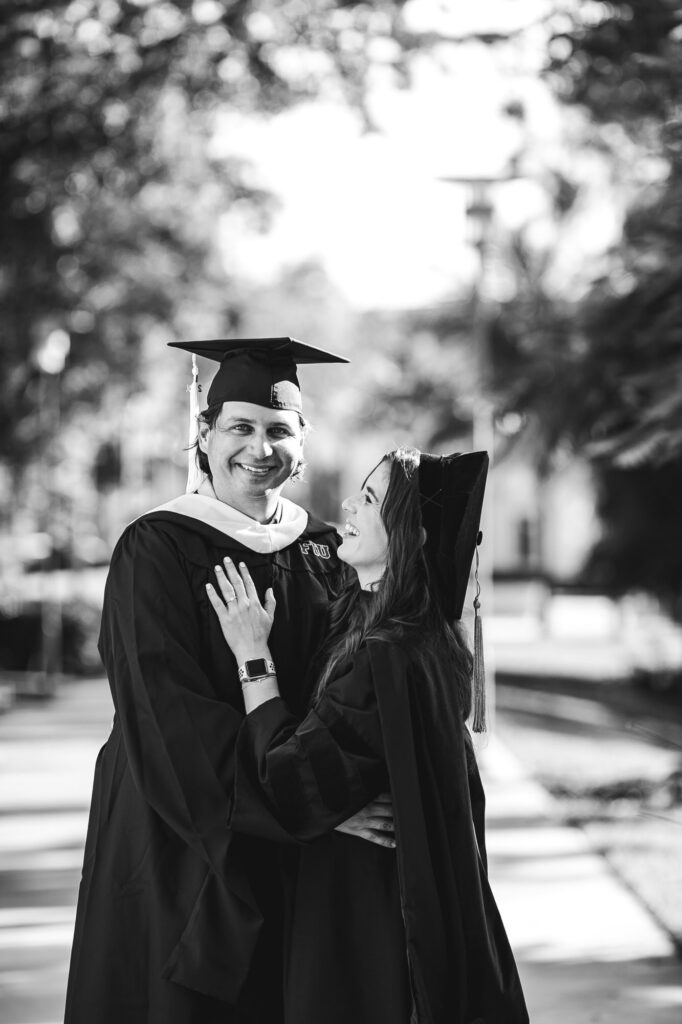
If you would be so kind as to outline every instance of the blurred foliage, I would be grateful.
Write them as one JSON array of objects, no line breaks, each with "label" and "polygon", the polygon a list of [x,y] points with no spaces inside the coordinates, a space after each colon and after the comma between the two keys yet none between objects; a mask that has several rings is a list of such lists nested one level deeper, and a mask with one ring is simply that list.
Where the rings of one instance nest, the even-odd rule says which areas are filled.
[{"label": "blurred foliage", "polygon": [[[167,338],[227,330],[248,319],[248,298],[226,275],[214,238],[222,212],[242,208],[264,229],[276,206],[243,162],[217,155],[210,145],[221,110],[273,113],[310,96],[343,96],[370,126],[365,92],[377,67],[406,83],[411,54],[443,41],[434,33],[407,33],[400,0],[138,0],[3,0],[0,39],[0,462],[18,471],[39,460],[56,467],[68,442],[54,448],[56,396],[37,364],[46,339],[55,328],[68,330],[72,349],[60,383],[61,423],[91,434],[82,476],[102,489],[114,487],[125,468],[126,403]],[[682,8],[674,0],[598,0],[561,9],[561,27],[550,41],[547,76],[564,102],[587,109],[594,126],[591,143],[616,162],[624,136],[662,170],[629,211],[622,239],[579,309],[547,286],[548,257],[528,245],[522,231],[510,241],[509,254],[516,287],[515,297],[496,304],[485,327],[499,424],[517,415],[541,472],[565,442],[592,458],[603,483],[610,463],[622,470],[622,486],[638,486],[635,466],[672,463],[682,452]],[[475,376],[471,352],[473,306],[467,299],[400,318],[376,313],[361,322],[364,400],[355,409],[368,425],[378,418],[434,447],[464,433],[471,418]],[[557,171],[552,186],[556,217],[571,216],[576,186]],[[601,504],[607,529],[628,527],[623,502]],[[661,526],[652,540],[664,550],[681,542]],[[523,120],[523,107],[510,100],[508,116]],[[88,406],[104,410],[97,423],[82,412]],[[504,37],[493,34],[478,40],[494,45]]]},{"label": "blurred foliage", "polygon": [[[430,402],[434,437],[447,435],[471,406],[465,391],[474,378],[450,380],[442,368],[450,350],[462,350],[478,335],[490,354],[487,381],[499,423],[513,413],[527,424],[522,441],[531,449],[541,473],[547,471],[556,452],[568,446],[595,461],[622,466],[670,462],[682,454],[682,214],[682,6],[673,0],[636,0],[629,2],[596,2],[562,6],[548,20],[558,26],[549,42],[546,77],[564,104],[581,106],[592,120],[580,145],[595,149],[615,166],[623,164],[622,144],[641,158],[643,187],[635,167],[621,173],[636,196],[627,214],[621,240],[600,262],[591,289],[581,300],[564,296],[551,280],[553,251],[533,245],[530,232],[520,229],[508,239],[495,241],[513,281],[512,297],[486,303],[485,324],[474,325],[474,308],[466,298],[436,310],[407,314],[401,327],[393,326],[394,365],[406,373],[377,381],[378,395],[368,406],[389,418],[404,416]],[[530,154],[530,176],[537,176],[538,159],[557,228],[572,215],[580,187],[558,167],[544,166],[540,153]],[[439,342],[435,359],[419,358],[419,331]],[[509,100],[504,112],[522,124],[526,116],[522,101]],[[512,168],[524,177],[524,151],[520,151]]]},{"label": "blurred foliage", "polygon": [[359,320],[356,330],[357,355],[362,358],[362,387],[354,413],[355,421],[360,428],[374,429],[379,423],[383,430],[393,435],[394,443],[418,443],[425,449],[440,449],[470,436],[475,392],[475,370],[472,357],[471,334],[472,307],[469,297],[429,309],[396,312],[378,311],[365,313]]},{"label": "blurred foliage", "polygon": [[[667,465],[682,455],[682,228],[682,6],[669,0],[638,0],[627,2],[576,4],[568,23],[550,41],[547,77],[563,102],[584,108],[593,122],[582,145],[595,148],[616,166],[623,162],[623,141],[634,145],[648,184],[639,186],[625,218],[622,237],[602,261],[588,293],[578,301],[564,299],[548,283],[552,254],[530,247],[522,230],[507,241],[507,259],[515,280],[515,296],[492,309],[489,327],[494,389],[499,415],[513,410],[527,418],[532,426],[523,439],[533,448],[541,472],[547,469],[555,452],[567,445],[600,466]],[[570,216],[576,193],[570,183],[557,178],[553,205],[558,219]]]},{"label": "blurred foliage", "polygon": [[682,465],[675,463],[663,468],[656,466],[643,466],[627,469],[603,467],[597,476],[597,511],[608,527],[592,552],[585,574],[589,581],[612,592],[623,593],[635,589],[655,594],[678,621],[682,621],[682,544],[678,541],[682,519]]},{"label": "blurred foliage", "polygon": [[[604,536],[585,569],[590,578],[616,590],[641,588],[658,596],[672,613],[682,618],[682,535],[679,531],[682,441],[682,40],[682,6],[670,0],[606,1],[562,7],[560,25],[550,42],[546,75],[564,104],[582,107],[591,119],[581,145],[593,148],[616,168],[634,152],[642,163],[623,170],[632,197],[618,244],[600,260],[592,285],[583,297],[564,296],[552,276],[553,252],[533,244],[525,228],[495,243],[514,282],[508,298],[486,302],[485,316],[477,320],[467,299],[415,317],[398,346],[397,364],[410,363],[413,409],[428,403],[436,439],[454,428],[457,418],[472,413],[466,399],[468,379],[442,371],[448,352],[467,350],[473,337],[488,350],[485,385],[495,405],[499,456],[510,442],[524,444],[541,474],[549,472],[557,456],[568,448],[593,463]],[[559,231],[563,219],[572,217],[577,187],[561,172],[548,169],[544,176]],[[439,348],[435,358],[418,360],[418,330],[430,331]],[[381,414],[389,416],[403,398],[389,383],[381,389]],[[509,105],[508,116],[524,120],[523,105]],[[501,258],[491,245],[487,262]],[[440,395],[448,380],[451,397]]]},{"label": "blurred foliage", "polygon": [[586,342],[576,317],[575,303],[551,293],[546,283],[552,255],[529,247],[521,230],[510,238],[506,256],[514,281],[514,297],[490,307],[482,329],[489,357],[489,387],[494,396],[497,421],[501,424],[509,415],[518,417],[518,429],[511,437],[511,443],[522,443],[542,476],[549,472],[556,452],[565,444],[568,425],[573,423],[574,434],[586,427],[594,414],[589,393],[585,386],[584,373],[591,376],[591,370],[585,366]]},{"label": "blurred foliage", "polygon": [[627,215],[622,240],[609,257],[606,271],[595,283],[582,306],[580,326],[585,350],[573,365],[568,387],[584,397],[565,421],[567,435],[591,455],[623,466],[669,462],[682,454],[682,242],[682,5],[671,0],[611,0],[576,6],[572,27],[551,39],[548,74],[562,100],[585,107],[598,129],[593,142],[618,160],[618,136],[611,131],[616,125],[638,146],[641,160],[660,164],[659,181],[642,190]]},{"label": "blurred foliage", "polygon": [[[212,156],[209,144],[219,110],[274,112],[295,101],[334,88],[361,108],[364,81],[371,67],[370,46],[392,35],[400,0],[375,3],[287,0],[52,0],[4,0],[0,32],[0,234],[0,458],[16,469],[35,457],[55,427],[39,410],[45,396],[36,361],[51,330],[67,330],[72,346],[59,397],[64,411],[84,403],[95,403],[118,382],[123,395],[136,389],[141,340],[159,325],[169,334],[225,330],[240,300],[233,294],[215,249],[215,225],[223,211],[241,205],[265,228],[274,200],[257,187],[249,168],[239,161]],[[396,46],[388,58],[401,73],[401,51]]]},{"label": "blurred foliage", "polygon": [[[250,164],[227,155],[223,113],[270,115],[312,97],[349,102],[365,127],[373,127],[366,98],[373,81],[408,83],[411,56],[440,43],[439,34],[409,31],[399,0],[186,0],[4,0],[0,22],[0,316],[0,477],[6,485],[0,515],[11,530],[60,533],[68,550],[77,521],[83,533],[108,535],[139,509],[150,464],[168,461],[169,428],[153,426],[141,453],[135,441],[143,426],[170,421],[168,377],[178,380],[182,368],[167,372],[158,359],[169,338],[220,335],[247,323],[252,295],[226,273],[218,236],[223,213],[238,214],[239,221],[265,231],[278,201],[262,189]],[[66,334],[71,347],[62,371],[48,360],[49,339]]]},{"label": "blurred foliage", "polygon": [[566,102],[584,105],[597,122],[625,124],[636,135],[657,134],[674,112],[679,99],[682,55],[680,51],[682,7],[674,0],[595,0],[591,3],[575,5],[572,24],[564,31],[555,33],[550,43],[548,73],[554,77],[559,94]]},{"label": "blurred foliage", "polygon": [[682,251],[682,6],[671,0],[614,0],[577,7],[573,29],[553,39],[549,72],[565,102],[585,107],[596,125],[603,127],[596,137],[607,150],[618,142],[608,131],[616,125],[638,145],[642,161],[658,160],[663,170],[657,182],[642,190],[627,213],[621,242],[610,255],[605,273],[596,281],[580,309],[577,359],[560,359],[561,376],[551,390],[564,421],[564,435],[593,459],[603,537],[591,554],[585,572],[592,580],[619,590],[640,589],[655,594],[678,620],[682,618],[682,537],[679,526],[682,513]]}]

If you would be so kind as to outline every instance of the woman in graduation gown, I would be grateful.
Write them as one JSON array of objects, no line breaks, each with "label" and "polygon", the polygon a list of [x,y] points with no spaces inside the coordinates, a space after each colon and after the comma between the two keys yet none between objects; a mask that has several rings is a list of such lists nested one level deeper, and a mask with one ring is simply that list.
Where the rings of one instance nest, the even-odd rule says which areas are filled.
[{"label": "woman in graduation gown", "polygon": [[[528,1018],[514,959],[488,883],[483,825],[483,791],[465,721],[471,709],[471,657],[454,622],[459,619],[478,531],[487,464],[485,452],[440,459],[403,448],[386,456],[365,481],[361,493],[343,502],[348,516],[339,555],[356,569],[359,581],[336,601],[332,631],[317,663],[317,694],[306,717],[296,716],[281,697],[267,639],[276,611],[271,591],[262,606],[247,569],[226,561],[208,595],[239,666],[247,715],[239,733],[231,826],[241,832],[282,841],[283,833],[302,844],[289,883],[284,962],[286,1024],[523,1024]],[[388,786],[393,797],[395,842],[387,838],[385,847],[362,843],[334,828]]]}]

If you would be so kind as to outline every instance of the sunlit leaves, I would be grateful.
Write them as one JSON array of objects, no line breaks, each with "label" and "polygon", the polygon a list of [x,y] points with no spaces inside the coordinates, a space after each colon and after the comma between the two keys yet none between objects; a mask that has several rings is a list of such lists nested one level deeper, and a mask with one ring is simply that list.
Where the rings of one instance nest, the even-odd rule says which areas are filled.
[{"label": "sunlit leaves", "polygon": [[666,112],[675,101],[682,72],[682,39],[680,35],[682,16],[679,6],[664,0],[617,0],[607,3],[580,4],[576,8],[575,21],[570,30],[557,36],[550,47],[550,71],[557,74],[562,94],[567,101],[584,104],[598,121],[624,121],[635,132],[641,118],[652,118],[660,122],[665,120]]},{"label": "sunlit leaves", "polygon": [[595,398],[585,411],[577,409],[566,425],[596,456],[625,465],[668,461],[682,454],[682,404],[678,398],[682,376],[682,106],[682,7],[667,0],[618,1],[576,6],[573,21],[552,44],[549,71],[565,100],[585,106],[598,124],[619,124],[640,147],[641,161],[655,171],[649,186],[641,190],[626,219],[622,244],[613,251],[602,280],[596,282],[584,310],[584,331],[587,347],[582,362],[586,394]]},{"label": "sunlit leaves", "polygon": [[[153,342],[160,353],[169,338],[220,333],[238,313],[240,302],[215,244],[216,230],[228,213],[265,229],[277,202],[250,173],[247,165],[211,144],[221,111],[275,112],[303,98],[330,92],[353,101],[362,116],[365,81],[372,62],[389,66],[400,61],[400,47],[391,42],[401,7],[399,0],[380,0],[376,4],[306,0],[3,0],[0,22],[0,326],[0,457],[33,479],[32,463],[58,464],[65,445],[57,433],[71,430],[69,445],[92,455],[102,444],[116,444],[135,390],[150,393],[141,355]],[[53,331],[68,331],[72,345],[67,365],[50,390],[51,412],[42,410],[46,389],[34,355]],[[58,392],[59,432],[53,421]],[[62,495],[63,505],[84,498]]]},{"label": "sunlit leaves", "polygon": [[[680,530],[682,479],[679,468],[682,455],[682,116],[682,7],[667,0],[613,0],[609,3],[576,4],[573,21],[550,47],[550,73],[565,101],[586,107],[609,147],[609,127],[616,124],[638,145],[642,164],[654,171],[629,210],[621,242],[605,261],[604,271],[577,313],[584,348],[572,364],[565,365],[561,383],[576,401],[562,401],[539,423],[546,438],[551,433],[593,460],[603,536],[590,559],[586,572],[593,583],[622,591],[634,588],[654,592],[677,618],[682,617],[682,534]],[[559,397],[559,389],[553,385],[551,395]]]}]

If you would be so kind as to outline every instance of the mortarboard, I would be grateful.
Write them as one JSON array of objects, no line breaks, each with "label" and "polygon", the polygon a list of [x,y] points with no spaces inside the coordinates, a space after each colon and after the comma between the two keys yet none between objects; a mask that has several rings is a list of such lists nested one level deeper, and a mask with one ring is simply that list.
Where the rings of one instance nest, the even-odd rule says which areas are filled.
[{"label": "mortarboard", "polygon": [[426,531],[425,552],[437,579],[444,612],[449,621],[461,619],[472,561],[479,539],[479,530],[489,459],[486,451],[440,457],[423,453],[420,457],[418,476],[423,525]]},{"label": "mortarboard", "polygon": [[193,381],[188,387],[190,395],[189,454],[189,471],[186,491],[190,493],[198,489],[204,477],[199,469],[194,448],[198,435],[199,393],[197,355],[219,362],[220,366],[212,381],[207,394],[207,406],[230,401],[241,401],[275,409],[302,412],[301,394],[297,374],[297,365],[301,363],[349,363],[348,359],[288,337],[271,338],[223,339],[168,343],[170,347],[178,348],[192,353]]},{"label": "mortarboard", "polygon": [[[422,521],[426,534],[424,549],[426,557],[432,569],[446,619],[451,622],[461,619],[473,559],[482,538],[480,524],[489,460],[488,452],[437,456],[420,453],[418,476]],[[482,632],[478,589],[474,601],[475,617],[474,632],[474,731],[482,731],[485,727],[485,697]]]},{"label": "mortarboard", "polygon": [[297,365],[303,363],[348,363],[347,359],[288,337],[172,342],[168,345],[220,362],[220,366],[210,386],[207,397],[208,405],[231,401],[243,401],[275,409],[286,409],[300,412],[302,408],[301,395],[297,374]]}]

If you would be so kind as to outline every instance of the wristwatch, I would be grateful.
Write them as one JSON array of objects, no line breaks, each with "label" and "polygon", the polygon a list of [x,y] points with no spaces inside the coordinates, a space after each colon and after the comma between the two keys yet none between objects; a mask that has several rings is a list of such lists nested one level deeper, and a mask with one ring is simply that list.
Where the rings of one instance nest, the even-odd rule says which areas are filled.
[{"label": "wristwatch", "polygon": [[262,658],[248,660],[238,668],[238,674],[240,683],[244,683],[256,681],[276,674],[275,666],[272,661]]}]

